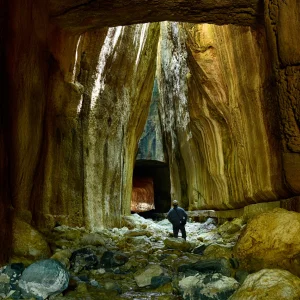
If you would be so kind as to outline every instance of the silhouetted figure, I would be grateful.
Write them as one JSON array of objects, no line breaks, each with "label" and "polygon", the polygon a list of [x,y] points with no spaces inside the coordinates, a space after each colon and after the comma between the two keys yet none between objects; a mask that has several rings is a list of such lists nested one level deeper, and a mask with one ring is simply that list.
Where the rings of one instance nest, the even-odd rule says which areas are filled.
[{"label": "silhouetted figure", "polygon": [[178,202],[177,200],[173,200],[173,206],[168,213],[167,217],[170,222],[171,222],[173,226],[173,231],[175,239],[176,238],[178,238],[178,233],[180,229],[182,236],[186,241],[186,235],[185,226],[187,219],[187,215],[184,209],[178,206]]}]

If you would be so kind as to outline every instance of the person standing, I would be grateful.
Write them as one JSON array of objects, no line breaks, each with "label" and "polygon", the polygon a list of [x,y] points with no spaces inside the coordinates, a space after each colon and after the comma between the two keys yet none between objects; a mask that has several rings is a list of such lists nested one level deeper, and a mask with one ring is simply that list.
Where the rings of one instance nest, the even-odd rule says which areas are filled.
[{"label": "person standing", "polygon": [[187,219],[187,215],[184,209],[178,206],[178,202],[177,200],[173,200],[173,208],[170,209],[167,215],[167,219],[168,219],[171,224],[172,222],[173,228],[173,233],[175,238],[178,238],[178,233],[180,229],[182,237],[183,238],[186,240],[186,235],[185,226]]}]

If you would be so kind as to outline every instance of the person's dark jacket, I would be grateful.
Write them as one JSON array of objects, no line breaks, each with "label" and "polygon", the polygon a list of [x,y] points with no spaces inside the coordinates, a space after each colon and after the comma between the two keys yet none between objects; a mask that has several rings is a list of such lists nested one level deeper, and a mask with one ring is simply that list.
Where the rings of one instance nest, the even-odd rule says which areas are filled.
[{"label": "person's dark jacket", "polygon": [[187,215],[184,209],[178,206],[175,207],[170,209],[170,210],[167,215],[168,220],[174,225],[172,226],[180,226],[180,219],[185,218],[185,221],[187,221]]}]

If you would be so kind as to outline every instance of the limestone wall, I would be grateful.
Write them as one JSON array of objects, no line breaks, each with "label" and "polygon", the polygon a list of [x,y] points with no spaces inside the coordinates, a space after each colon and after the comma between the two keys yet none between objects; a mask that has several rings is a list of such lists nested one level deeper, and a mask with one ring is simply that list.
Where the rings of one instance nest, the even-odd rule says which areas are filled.
[{"label": "limestone wall", "polygon": [[60,43],[52,48],[54,59],[49,88],[49,95],[46,112],[46,123],[44,147],[44,156],[41,178],[41,184],[36,190],[36,194],[43,200],[35,206],[36,219],[40,227],[53,227],[56,223],[77,226],[86,226],[93,229],[118,226],[121,215],[130,213],[133,165],[137,148],[137,143],[145,123],[151,98],[155,69],[156,48],[159,29],[157,24],[118,27],[93,31],[80,36],[61,36]]},{"label": "limestone wall", "polygon": [[[167,46],[162,53],[162,61],[169,55],[169,64],[162,64],[162,88],[165,92],[161,100],[167,108],[162,112],[170,158],[172,185],[172,191],[182,191],[173,194],[173,198],[179,197],[184,206],[189,198],[188,209],[224,209],[241,207],[251,203],[275,200],[288,195],[284,186],[281,170],[282,166],[278,118],[279,110],[273,90],[275,83],[272,76],[272,68],[268,57],[270,56],[263,28],[254,29],[229,25],[221,27],[207,24],[199,25],[186,24],[182,27],[177,25],[177,35],[186,35],[188,65],[184,67],[179,61],[184,55],[185,48],[174,43],[174,32],[164,37],[174,48]],[[180,81],[180,91],[175,84]]]}]

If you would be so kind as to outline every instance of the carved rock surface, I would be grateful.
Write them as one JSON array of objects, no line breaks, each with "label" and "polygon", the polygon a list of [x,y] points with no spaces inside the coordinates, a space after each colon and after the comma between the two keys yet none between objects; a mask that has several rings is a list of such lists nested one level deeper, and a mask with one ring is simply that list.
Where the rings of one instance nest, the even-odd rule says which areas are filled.
[{"label": "carved rock surface", "polygon": [[259,270],[263,268],[271,268],[280,267],[286,269],[299,276],[300,274],[299,269],[300,259],[299,255],[300,249],[300,238],[299,234],[300,226],[300,215],[299,213],[287,211],[283,209],[277,208],[270,212],[260,214],[249,221],[234,250],[235,255],[244,268],[250,270]]},{"label": "carved rock surface", "polygon": [[69,30],[76,31],[85,31],[92,28],[97,27],[127,25],[139,23],[154,22],[169,20],[182,21],[194,23],[202,23],[229,24],[227,23],[245,25],[256,24],[261,19],[262,11],[262,3],[258,0],[227,0],[217,4],[213,1],[209,0],[205,0],[200,2],[188,2],[177,0],[167,0],[163,2],[139,0],[122,1],[118,0],[111,1],[109,4],[103,0],[85,2],[82,0],[70,0],[62,2],[58,0],[50,0],[50,13],[52,17],[52,21]]},{"label": "carved rock surface", "polygon": [[[171,180],[171,196],[181,200],[183,207],[188,206],[190,210],[203,209],[223,209],[242,207],[249,203],[274,200],[285,194],[285,188],[281,178],[281,158],[280,141],[277,136],[279,131],[278,117],[279,107],[272,102],[271,68],[267,58],[269,51],[267,46],[266,35],[262,27],[255,30],[248,27],[225,26],[186,24],[182,27],[171,23],[167,25],[168,30],[162,29],[160,76],[161,116],[170,164]],[[186,49],[183,42],[187,36]],[[175,158],[176,164],[171,163]],[[273,108],[269,110],[271,103]]]},{"label": "carved rock surface", "polygon": [[[158,24],[144,24],[134,26],[110,28],[87,33],[77,38],[65,38],[63,33],[59,44],[52,48],[57,62],[51,71],[51,82],[46,120],[45,137],[47,144],[42,161],[44,176],[39,177],[40,184],[36,189],[36,196],[43,198],[35,207],[37,223],[41,227],[52,227],[56,222],[62,225],[81,226],[96,228],[119,226],[121,216],[130,212],[132,171],[138,142],[146,120],[151,97],[156,66],[152,63],[156,56],[156,48],[159,30]],[[65,58],[67,51],[72,51],[74,56],[69,60]]]},{"label": "carved rock surface", "polygon": [[131,211],[135,212],[139,212],[148,211],[154,209],[155,209],[154,202],[154,196],[153,179],[151,178],[133,178],[133,187],[132,194],[131,207]]}]

